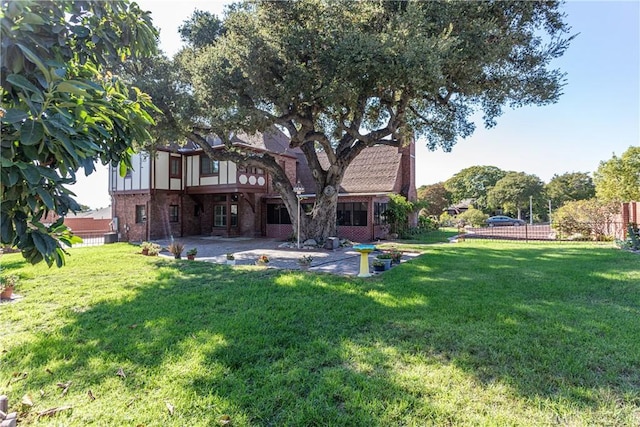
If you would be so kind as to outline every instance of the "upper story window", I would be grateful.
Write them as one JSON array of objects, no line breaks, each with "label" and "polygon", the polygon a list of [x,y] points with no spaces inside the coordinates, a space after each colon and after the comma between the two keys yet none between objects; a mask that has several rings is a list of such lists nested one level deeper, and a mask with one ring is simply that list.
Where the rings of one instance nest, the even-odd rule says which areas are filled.
[{"label": "upper story window", "polygon": [[217,175],[219,172],[219,161],[210,159],[207,155],[200,155],[200,176],[209,175]]},{"label": "upper story window", "polygon": [[169,160],[169,164],[170,178],[181,178],[182,174],[182,162],[180,157],[170,156]]},{"label": "upper story window", "polygon": [[258,175],[264,175],[264,169],[258,167],[238,165],[237,169],[239,173],[246,173]]}]

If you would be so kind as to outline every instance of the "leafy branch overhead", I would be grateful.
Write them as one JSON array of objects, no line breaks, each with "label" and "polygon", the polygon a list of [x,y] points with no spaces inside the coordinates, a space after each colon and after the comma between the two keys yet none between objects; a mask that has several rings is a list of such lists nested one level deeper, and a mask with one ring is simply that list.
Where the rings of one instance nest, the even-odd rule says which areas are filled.
[{"label": "leafy branch overhead", "polygon": [[[87,176],[95,170],[95,162],[119,164],[122,172],[131,166],[130,159],[136,145],[150,139],[147,127],[154,123],[151,113],[155,110],[150,97],[116,75],[121,63],[155,53],[157,32],[152,26],[149,15],[127,1],[107,2],[56,1],[52,2],[22,1],[3,1],[1,20],[2,50],[1,71],[2,117],[1,174],[2,180],[1,243],[16,246],[31,263],[44,260],[50,265],[64,263],[64,251],[61,244],[69,245],[75,240],[61,221],[66,214],[81,210],[68,186],[76,181],[76,173],[82,168]],[[51,212],[61,217],[52,224],[47,216]]]}]

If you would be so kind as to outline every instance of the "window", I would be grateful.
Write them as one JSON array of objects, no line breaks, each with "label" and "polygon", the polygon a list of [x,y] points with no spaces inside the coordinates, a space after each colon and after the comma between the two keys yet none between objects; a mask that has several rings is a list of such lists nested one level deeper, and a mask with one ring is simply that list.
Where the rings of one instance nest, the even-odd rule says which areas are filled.
[{"label": "window", "polygon": [[207,155],[200,155],[200,175],[215,175],[219,173],[219,161],[210,159]]},{"label": "window", "polygon": [[237,204],[234,204],[230,205],[230,223],[231,227],[237,227],[238,225],[238,206]]},{"label": "window", "polygon": [[180,157],[170,156],[169,160],[169,164],[170,178],[181,178],[182,174],[181,168],[182,164],[181,159]]},{"label": "window", "polygon": [[286,207],[282,204],[267,204],[267,224],[291,224],[291,220]]},{"label": "window", "polygon": [[215,205],[214,208],[214,227],[226,227],[226,205]]},{"label": "window", "polygon": [[146,214],[146,209],[145,205],[136,205],[135,211],[136,213],[136,217],[135,219],[136,223],[141,223],[146,222],[147,219]]},{"label": "window", "polygon": [[347,203],[338,203],[337,208],[337,224],[341,226],[366,226],[368,213],[366,202],[351,202]]},{"label": "window", "polygon": [[177,205],[170,205],[169,208],[169,221],[172,222],[178,222],[179,220],[179,206]]},{"label": "window", "polygon": [[375,202],[374,205],[374,224],[377,225],[382,225],[387,223],[385,217],[385,213],[387,209],[387,203]]}]

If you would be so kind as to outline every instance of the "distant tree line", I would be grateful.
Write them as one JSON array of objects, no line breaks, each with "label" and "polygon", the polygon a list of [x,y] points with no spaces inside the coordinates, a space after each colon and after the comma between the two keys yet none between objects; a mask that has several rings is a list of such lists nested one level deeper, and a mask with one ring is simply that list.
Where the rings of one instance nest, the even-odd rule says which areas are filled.
[{"label": "distant tree line", "polygon": [[[421,214],[438,218],[449,206],[467,201],[474,209],[485,215],[503,214],[522,219],[529,219],[529,204],[532,200],[533,221],[549,221],[549,203],[552,211],[557,213],[559,218],[576,217],[579,210],[583,222],[589,218],[583,214],[586,210],[584,201],[589,201],[589,206],[602,206],[603,209],[591,208],[590,212],[616,212],[611,206],[624,202],[640,200],[640,147],[631,147],[619,157],[614,154],[610,160],[602,161],[593,176],[585,172],[569,172],[554,175],[549,182],[545,183],[535,175],[522,172],[506,171],[494,166],[474,166],[464,169],[445,181],[430,185],[424,185],[418,188],[418,198],[423,208]],[[468,216],[478,217],[477,211]]]}]

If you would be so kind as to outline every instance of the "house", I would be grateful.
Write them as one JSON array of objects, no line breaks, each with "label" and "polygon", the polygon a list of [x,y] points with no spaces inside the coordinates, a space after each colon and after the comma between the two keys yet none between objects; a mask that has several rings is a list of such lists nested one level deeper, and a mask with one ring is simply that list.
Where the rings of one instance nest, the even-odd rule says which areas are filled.
[{"label": "house", "polygon": [[[115,167],[110,168],[109,188],[112,199],[113,229],[117,231],[120,241],[140,241],[198,235],[268,237],[285,239],[295,235],[289,215],[268,174],[260,168],[239,166],[231,161],[212,161],[196,144],[190,143],[183,146],[170,146],[159,148],[153,156],[147,153],[136,154],[133,159],[133,170],[122,178]],[[390,193],[402,194],[410,200],[416,200],[415,177],[415,141],[401,149],[382,145],[365,149],[353,162],[347,170],[341,186],[338,190],[338,237],[362,242],[386,237],[387,229],[382,216]],[[292,183],[301,182],[306,189],[302,195],[302,208],[307,209],[314,203],[315,185],[304,155],[298,148],[291,149],[286,135],[275,128],[262,134],[232,138],[232,143],[245,149],[271,153],[282,166]],[[223,149],[222,141],[212,136],[208,141],[214,149]],[[321,157],[320,161],[326,165],[327,159]]]},{"label": "house", "polygon": [[452,216],[456,216],[457,215],[465,212],[473,205],[474,201],[473,199],[464,199],[459,202],[451,205],[445,209],[445,212]]}]

